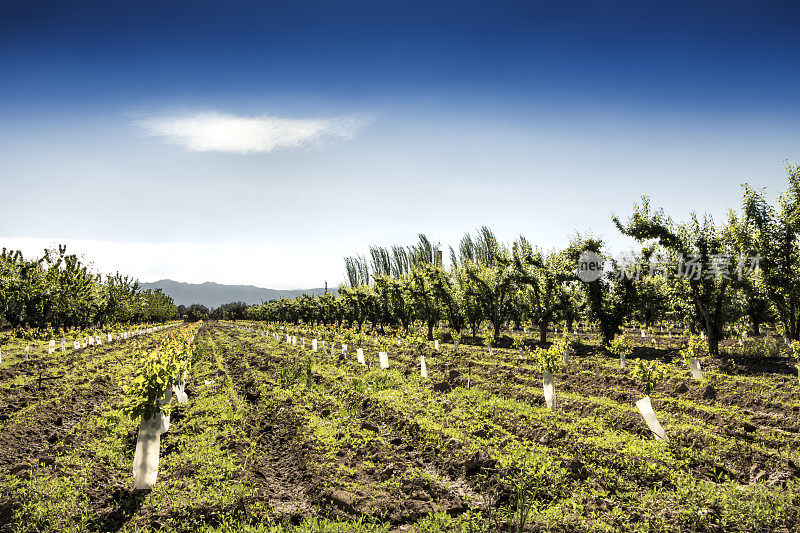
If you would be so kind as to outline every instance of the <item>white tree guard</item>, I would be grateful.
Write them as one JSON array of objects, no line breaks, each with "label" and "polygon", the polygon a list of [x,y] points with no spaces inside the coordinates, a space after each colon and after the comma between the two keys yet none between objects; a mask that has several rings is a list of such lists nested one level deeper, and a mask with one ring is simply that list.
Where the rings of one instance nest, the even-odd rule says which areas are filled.
[{"label": "white tree guard", "polygon": [[187,403],[188,397],[185,391],[185,388],[188,375],[188,371],[184,371],[177,384],[173,386],[172,391],[176,398],[179,404]]},{"label": "white tree guard", "polygon": [[363,348],[358,348],[357,351],[357,362],[363,365],[366,366],[366,364],[364,356]]},{"label": "white tree guard", "polygon": [[626,355],[623,353],[621,353],[620,356],[620,363],[621,369],[625,369],[626,367]]},{"label": "white tree guard", "polygon": [[317,339],[313,339],[312,342],[312,350],[313,352],[317,352]]},{"label": "white tree guard", "polygon": [[692,357],[687,359],[687,362],[690,369],[692,375],[694,379],[701,380],[702,378],[702,373],[699,361],[697,357]]},{"label": "white tree guard", "polygon": [[379,352],[379,355],[380,365],[382,369],[388,369],[389,367],[388,355],[387,352]]},{"label": "white tree guard", "polygon": [[421,377],[426,378],[428,377],[426,362],[424,354],[420,356],[421,370]]},{"label": "white tree guard", "polygon": [[665,431],[659,422],[652,407],[651,401],[649,396],[647,396],[636,402],[637,409],[639,409],[649,428],[657,437],[666,442],[670,442]]},{"label": "white tree guard", "polygon": [[551,371],[545,370],[543,373],[543,390],[546,404],[549,409],[554,410],[556,409],[556,397],[554,385],[553,376]]},{"label": "white tree guard", "polygon": [[160,453],[160,436],[169,429],[169,416],[159,413],[145,421],[141,422],[138,434],[135,454],[133,463],[134,489],[138,490],[149,489],[153,487],[157,479]]}]

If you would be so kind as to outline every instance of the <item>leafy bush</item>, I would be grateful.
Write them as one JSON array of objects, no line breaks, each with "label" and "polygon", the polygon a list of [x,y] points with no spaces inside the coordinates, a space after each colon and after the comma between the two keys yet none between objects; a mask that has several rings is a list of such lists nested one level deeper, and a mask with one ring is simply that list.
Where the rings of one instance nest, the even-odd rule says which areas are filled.
[{"label": "leafy bush", "polygon": [[540,370],[545,371],[556,372],[558,369],[562,360],[562,354],[557,345],[553,344],[550,348],[545,349],[540,347],[536,348],[533,354],[537,362],[537,365]]},{"label": "leafy bush", "polygon": [[189,368],[193,354],[190,340],[193,335],[192,331],[184,330],[167,337],[162,344],[138,360],[138,364],[130,383],[123,386],[123,390],[127,397],[122,411],[133,419],[147,420],[159,412],[169,413],[169,404],[164,401],[167,392],[172,390],[173,385],[177,385]]},{"label": "leafy bush", "polygon": [[644,386],[646,394],[649,395],[658,383],[664,379],[665,373],[665,369],[663,365],[656,361],[649,362],[641,359],[638,359],[632,369],[632,377]]},{"label": "leafy bush", "polygon": [[574,350],[575,342],[567,330],[563,335],[559,338],[555,340],[552,347],[557,354],[561,355],[565,351],[569,350],[571,352]]},{"label": "leafy bush", "polygon": [[523,354],[525,346],[525,341],[524,337],[520,336],[516,336],[513,340],[513,344],[512,345],[514,349],[519,350],[521,356]]},{"label": "leafy bush", "polygon": [[709,348],[706,339],[695,335],[690,335],[686,347],[680,350],[680,352],[685,361],[691,358],[695,358],[709,354]]},{"label": "leafy bush", "polygon": [[462,339],[462,333],[453,331],[451,334],[453,339],[454,345],[454,351],[458,351],[458,346],[460,343]]},{"label": "leafy bush", "polygon": [[624,334],[622,334],[615,337],[610,344],[609,348],[612,353],[618,356],[630,354],[632,350],[630,341],[628,339]]},{"label": "leafy bush", "polygon": [[425,337],[419,334],[409,336],[408,341],[413,350],[418,354],[422,354],[424,352],[427,345],[427,341]]}]

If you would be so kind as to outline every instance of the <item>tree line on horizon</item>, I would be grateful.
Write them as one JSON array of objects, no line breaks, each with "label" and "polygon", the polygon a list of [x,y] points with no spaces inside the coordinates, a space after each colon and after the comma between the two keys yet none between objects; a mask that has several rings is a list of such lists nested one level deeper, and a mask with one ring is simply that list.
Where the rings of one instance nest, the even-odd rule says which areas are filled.
[{"label": "tree line on horizon", "polygon": [[[664,262],[666,274],[694,265],[715,267],[711,276],[708,269],[699,276],[654,275],[629,272],[630,266],[608,258],[611,268],[596,280],[582,281],[576,269],[582,253],[604,254],[603,239],[577,234],[564,249],[544,251],[523,236],[503,244],[489,227],[481,227],[474,235],[466,233],[455,248],[449,246],[449,266],[443,266],[441,246],[422,234],[412,246],[370,246],[368,258],[358,255],[344,258],[347,283],[340,286],[337,294],[301,295],[294,299],[283,298],[252,306],[236,301],[209,310],[205,305],[177,306],[159,289],[142,291],[137,281],[126,276],[95,274],[63,245],[46,251],[39,259],[25,259],[20,251],[3,249],[0,259],[0,326],[5,322],[15,330],[63,330],[102,326],[116,323],[159,322],[180,318],[192,321],[205,319],[254,320],[345,326],[361,330],[365,325],[380,331],[391,328],[407,331],[416,323],[425,328],[430,340],[436,327],[445,326],[457,334],[468,331],[475,338],[484,323],[490,324],[489,341],[499,338],[502,328],[522,329],[527,323],[537,330],[542,343],[555,323],[572,330],[577,322],[594,325],[608,344],[628,322],[635,321],[647,327],[662,320],[681,324],[691,332],[705,331],[711,353],[717,354],[719,341],[732,331],[746,327],[757,336],[764,324],[776,325],[789,341],[800,338],[800,166],[787,164],[787,187],[773,206],[763,192],[744,184],[741,211],[730,210],[722,224],[694,213],[678,223],[643,197],[626,220],[611,216],[617,230],[642,244],[631,265],[652,265],[657,258]],[[757,269],[742,271],[741,258],[757,258]]]},{"label": "tree line on horizon", "polygon": [[[774,324],[788,340],[798,340],[800,330],[800,166],[787,164],[787,187],[773,206],[763,192],[744,184],[741,211],[730,210],[724,223],[715,222],[711,216],[690,213],[687,219],[677,223],[661,209],[654,210],[644,196],[626,220],[611,216],[620,233],[634,238],[642,246],[628,264],[608,258],[611,268],[596,280],[585,282],[576,273],[582,253],[604,254],[604,243],[599,237],[576,235],[564,249],[545,251],[522,236],[510,243],[502,243],[488,226],[464,235],[456,248],[449,247],[449,267],[442,265],[440,246],[422,233],[412,246],[370,246],[368,258],[357,255],[344,258],[347,283],[339,287],[338,296],[328,293],[317,296],[301,295],[294,299],[283,298],[245,308],[243,319],[346,326],[361,330],[366,325],[382,332],[387,326],[407,331],[414,323],[423,326],[432,340],[435,327],[445,325],[458,334],[468,330],[474,338],[483,323],[488,323],[490,340],[497,339],[503,327],[519,329],[528,323],[538,330],[541,342],[546,342],[548,328],[560,322],[571,330],[578,321],[596,325],[605,343],[610,343],[629,320],[648,326],[663,320],[681,324],[692,333],[705,332],[711,354],[718,354],[719,341],[729,332],[747,329],[758,336],[764,324]],[[653,264],[659,259],[665,270],[645,275],[630,269]],[[691,275],[671,275],[692,267]],[[745,257],[753,268],[742,269]]]},{"label": "tree line on horizon", "polygon": [[104,276],[94,273],[76,255],[67,253],[66,246],[60,244],[57,248],[46,249],[41,257],[33,259],[25,258],[22,252],[3,248],[0,254],[0,325],[6,323],[15,332],[36,330],[44,337],[78,328],[102,327],[114,324],[147,323],[161,323],[178,318],[178,311],[171,298],[158,289],[142,291],[137,280],[118,274]]}]

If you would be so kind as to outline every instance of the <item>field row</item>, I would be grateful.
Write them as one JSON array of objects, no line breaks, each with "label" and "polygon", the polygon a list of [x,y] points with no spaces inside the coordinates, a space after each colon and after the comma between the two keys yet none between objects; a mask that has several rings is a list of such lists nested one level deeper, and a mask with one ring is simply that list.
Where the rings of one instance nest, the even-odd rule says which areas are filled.
[{"label": "field row", "polygon": [[354,350],[321,353],[286,342],[259,328],[213,323],[201,327],[186,390],[190,402],[171,408],[172,429],[161,437],[161,461],[157,484],[149,491],[134,491],[131,469],[138,422],[123,415],[124,396],[120,387],[132,374],[136,360],[166,333],[159,332],[133,343],[113,344],[42,361],[37,371],[24,365],[0,381],[0,412],[6,429],[0,436],[0,531],[169,529],[176,530],[260,528],[277,531],[488,531],[513,529],[525,521],[529,529],[616,531],[621,530],[790,531],[799,520],[800,428],[798,386],[785,372],[732,374],[718,360],[705,361],[703,383],[692,380],[684,364],[669,364],[667,380],[651,394],[656,411],[671,440],[669,444],[654,439],[633,403],[644,394],[615,361],[588,341],[580,343],[568,365],[555,375],[558,409],[548,410],[543,401],[541,372],[515,350],[464,346],[454,355],[451,344],[425,350],[429,378],[420,377],[419,354],[403,345],[389,349],[389,370],[379,368],[377,346],[364,346],[366,366],[357,363]]}]

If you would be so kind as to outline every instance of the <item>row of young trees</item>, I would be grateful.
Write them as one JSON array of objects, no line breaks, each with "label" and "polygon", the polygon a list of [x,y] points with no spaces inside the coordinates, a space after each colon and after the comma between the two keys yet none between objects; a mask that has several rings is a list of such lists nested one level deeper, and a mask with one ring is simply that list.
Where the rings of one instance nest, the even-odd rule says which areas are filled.
[{"label": "row of young trees", "polygon": [[246,303],[242,302],[230,302],[211,309],[202,304],[194,303],[189,306],[181,305],[178,306],[178,316],[189,322],[195,322],[208,319],[221,320],[239,320],[243,319],[247,316],[246,312],[248,307]]},{"label": "row of young trees", "polygon": [[20,251],[3,249],[0,255],[0,323],[4,321],[14,329],[26,328],[62,330],[100,326],[117,323],[163,322],[177,318],[178,313],[172,299],[158,290],[141,291],[137,281],[119,274],[104,276],[94,273],[73,254],[67,254],[65,245],[57,248],[45,250],[43,256],[35,259],[26,259]]},{"label": "row of young trees", "polygon": [[709,216],[690,214],[687,220],[676,223],[661,210],[653,210],[647,197],[635,205],[628,219],[612,218],[619,231],[637,240],[642,248],[625,261],[607,258],[607,268],[597,280],[584,281],[578,274],[579,261],[588,251],[602,256],[604,247],[602,239],[577,235],[564,250],[545,251],[521,237],[509,244],[501,243],[489,228],[483,227],[475,235],[465,234],[456,249],[449,247],[449,267],[444,269],[440,247],[423,234],[413,246],[370,247],[369,257],[355,256],[344,258],[348,282],[337,293],[277,300],[245,309],[246,319],[351,325],[361,329],[366,323],[379,330],[389,326],[407,329],[415,322],[423,323],[431,339],[435,326],[446,323],[456,334],[468,329],[474,337],[485,320],[493,326],[490,333],[496,338],[504,326],[519,328],[526,322],[538,328],[541,341],[546,341],[548,326],[563,321],[571,330],[575,322],[585,320],[596,324],[605,342],[611,341],[626,321],[635,320],[648,326],[663,319],[682,323],[691,331],[705,330],[710,350],[715,355],[728,324],[746,322],[756,335],[763,324],[776,322],[788,339],[798,340],[800,321],[800,167],[787,164],[788,187],[773,206],[762,192],[745,185],[741,212],[730,211],[724,223],[717,223]]}]

